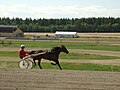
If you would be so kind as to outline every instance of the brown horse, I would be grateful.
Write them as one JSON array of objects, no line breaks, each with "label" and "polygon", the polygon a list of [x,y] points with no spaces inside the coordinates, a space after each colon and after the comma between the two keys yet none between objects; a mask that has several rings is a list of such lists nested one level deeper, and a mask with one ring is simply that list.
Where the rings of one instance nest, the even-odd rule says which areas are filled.
[{"label": "brown horse", "polygon": [[58,58],[59,60],[59,54],[62,52],[66,53],[66,54],[70,52],[66,49],[66,47],[62,45],[59,47],[54,47],[53,49],[49,50],[41,50],[33,51],[30,53],[28,54],[32,54],[29,56],[34,59],[33,60],[36,67],[36,62],[34,61],[38,60],[38,65],[40,68],[41,70],[42,68],[40,64],[41,60],[42,59],[46,59],[52,61],[56,62],[54,63],[56,64],[52,63],[50,64],[55,65],[57,64],[62,71],[62,68],[61,68]]}]

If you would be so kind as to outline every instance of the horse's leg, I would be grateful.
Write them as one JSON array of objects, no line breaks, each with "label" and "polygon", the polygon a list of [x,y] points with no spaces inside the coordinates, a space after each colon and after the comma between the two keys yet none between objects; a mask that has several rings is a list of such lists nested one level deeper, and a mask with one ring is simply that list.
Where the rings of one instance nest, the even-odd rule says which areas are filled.
[{"label": "horse's leg", "polygon": [[40,68],[41,70],[42,68],[40,64],[41,60],[42,59],[38,60],[38,65]]},{"label": "horse's leg", "polygon": [[62,70],[61,65],[60,67],[59,61],[55,62],[57,63],[60,69],[61,70]]},{"label": "horse's leg", "polygon": [[36,63],[34,59],[33,58],[34,64],[33,68],[34,67],[36,66]]}]

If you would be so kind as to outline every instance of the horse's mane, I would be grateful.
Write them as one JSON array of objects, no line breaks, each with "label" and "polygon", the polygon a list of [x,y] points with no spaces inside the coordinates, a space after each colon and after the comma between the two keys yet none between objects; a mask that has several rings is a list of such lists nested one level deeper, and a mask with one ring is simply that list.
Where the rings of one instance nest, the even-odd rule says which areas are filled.
[{"label": "horse's mane", "polygon": [[60,49],[60,47],[54,47],[50,50],[53,51],[55,51]]}]

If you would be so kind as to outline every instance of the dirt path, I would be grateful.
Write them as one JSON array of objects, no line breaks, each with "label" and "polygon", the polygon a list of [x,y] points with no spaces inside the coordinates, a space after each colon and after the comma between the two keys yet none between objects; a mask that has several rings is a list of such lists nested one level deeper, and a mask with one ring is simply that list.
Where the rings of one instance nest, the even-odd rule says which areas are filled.
[{"label": "dirt path", "polygon": [[61,70],[63,71],[57,70],[35,70],[37,69],[29,70],[11,69],[0,69],[0,90],[120,90],[120,72],[102,72],[86,71],[68,70]]},{"label": "dirt path", "polygon": [[115,59],[111,60],[61,60],[61,62],[66,62],[79,63],[90,63],[97,64],[110,65],[120,66],[120,59]]},{"label": "dirt path", "polygon": [[107,56],[120,56],[120,52],[114,51],[110,51],[96,50],[78,50],[76,49],[72,50],[74,49],[70,50],[72,49],[68,50],[71,52],[77,53],[90,54],[100,55]]},{"label": "dirt path", "polygon": [[[64,62],[77,63],[90,63],[97,64],[110,65],[120,66],[120,59],[116,59],[104,60],[76,60],[68,59],[70,60],[66,59],[60,59],[60,62]],[[19,61],[19,58],[5,57],[0,57],[0,61]],[[51,62],[47,60],[43,60],[42,58],[42,62]]]}]

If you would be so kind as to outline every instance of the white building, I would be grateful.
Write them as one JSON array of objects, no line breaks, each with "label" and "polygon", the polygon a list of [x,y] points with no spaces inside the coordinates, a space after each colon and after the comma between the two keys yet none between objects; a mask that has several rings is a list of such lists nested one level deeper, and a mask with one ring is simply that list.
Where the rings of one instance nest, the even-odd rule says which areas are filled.
[{"label": "white building", "polygon": [[70,32],[60,31],[56,31],[55,34],[56,37],[61,38],[74,38],[78,37],[77,32]]}]

